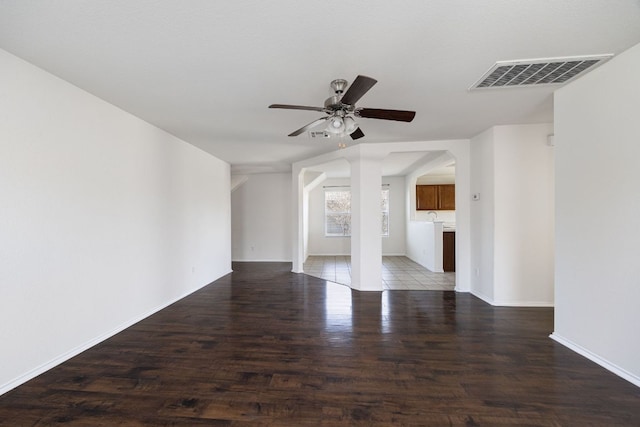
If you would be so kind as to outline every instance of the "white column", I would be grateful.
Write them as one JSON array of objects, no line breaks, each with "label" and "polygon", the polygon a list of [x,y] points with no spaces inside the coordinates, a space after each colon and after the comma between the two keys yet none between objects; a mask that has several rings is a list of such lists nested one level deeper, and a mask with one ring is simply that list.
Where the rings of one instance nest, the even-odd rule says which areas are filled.
[{"label": "white column", "polygon": [[303,273],[304,253],[304,191],[304,177],[305,169],[294,166],[292,172],[292,205],[293,210],[292,221],[293,232],[292,251],[292,273]]},{"label": "white column", "polygon": [[359,156],[349,159],[351,166],[351,271],[352,278],[351,287],[364,291],[382,291],[382,257],[381,214],[382,162],[382,156],[364,155],[361,151]]}]

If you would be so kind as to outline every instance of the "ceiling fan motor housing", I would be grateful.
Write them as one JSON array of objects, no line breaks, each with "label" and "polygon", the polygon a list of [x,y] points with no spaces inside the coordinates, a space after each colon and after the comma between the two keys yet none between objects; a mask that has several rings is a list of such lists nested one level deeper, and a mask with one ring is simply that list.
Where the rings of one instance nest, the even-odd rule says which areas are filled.
[{"label": "ceiling fan motor housing", "polygon": [[341,102],[341,95],[335,95],[325,99],[324,106],[328,113],[332,113],[341,112],[345,114],[351,113],[354,109],[354,107]]},{"label": "ceiling fan motor housing", "polygon": [[341,106],[340,100],[341,96],[339,95],[335,95],[326,99],[324,103],[324,107],[329,110],[336,111],[334,110],[340,109],[340,104]]},{"label": "ceiling fan motor housing", "polygon": [[336,79],[332,81],[330,85],[333,91],[337,94],[342,94],[344,91],[348,84],[347,80],[341,79]]}]

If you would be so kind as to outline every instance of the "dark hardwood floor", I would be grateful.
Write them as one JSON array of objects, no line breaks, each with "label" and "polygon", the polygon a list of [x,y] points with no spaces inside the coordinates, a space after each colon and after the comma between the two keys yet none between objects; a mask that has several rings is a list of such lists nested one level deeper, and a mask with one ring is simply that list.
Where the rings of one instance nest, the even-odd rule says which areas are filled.
[{"label": "dark hardwood floor", "polygon": [[265,426],[383,426],[387,425],[426,426],[640,426],[640,389],[547,338],[553,327],[553,309],[539,308],[495,308],[470,295],[443,291],[387,291],[383,293],[362,293],[306,275],[289,273],[290,264],[280,263],[234,263],[234,272],[106,341],[0,397],[0,426],[65,425],[81,426],[248,425]]}]

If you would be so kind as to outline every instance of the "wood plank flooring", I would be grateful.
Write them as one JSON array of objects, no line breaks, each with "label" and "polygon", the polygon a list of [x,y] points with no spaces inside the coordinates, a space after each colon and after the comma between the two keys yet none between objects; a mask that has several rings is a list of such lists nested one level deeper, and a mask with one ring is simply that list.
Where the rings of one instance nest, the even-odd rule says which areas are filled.
[{"label": "wood plank flooring", "polygon": [[553,327],[553,311],[546,308],[495,308],[470,295],[444,291],[386,291],[382,293],[362,293],[306,275],[289,273],[290,263],[236,263],[234,272],[106,341],[0,397],[0,426],[68,425],[73,426],[245,426],[640,426],[640,389],[547,338]]}]

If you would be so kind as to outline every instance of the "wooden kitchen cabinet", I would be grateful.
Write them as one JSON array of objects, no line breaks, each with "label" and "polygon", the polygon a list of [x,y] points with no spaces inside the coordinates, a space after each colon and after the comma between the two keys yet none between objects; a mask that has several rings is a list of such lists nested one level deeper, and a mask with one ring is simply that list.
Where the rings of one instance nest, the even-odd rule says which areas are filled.
[{"label": "wooden kitchen cabinet", "polygon": [[417,210],[438,210],[438,186],[434,185],[416,185],[416,202]]},{"label": "wooden kitchen cabinet", "polygon": [[444,185],[416,185],[416,210],[455,210],[455,184],[448,184]]},{"label": "wooden kitchen cabinet", "polygon": [[440,210],[455,210],[455,185],[438,185],[439,199],[439,206],[438,204]]}]

